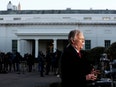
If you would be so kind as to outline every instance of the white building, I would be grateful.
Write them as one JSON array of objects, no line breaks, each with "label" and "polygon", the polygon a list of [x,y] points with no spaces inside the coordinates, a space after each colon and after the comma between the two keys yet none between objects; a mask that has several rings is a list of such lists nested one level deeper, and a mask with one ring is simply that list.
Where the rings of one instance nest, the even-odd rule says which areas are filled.
[{"label": "white building", "polygon": [[42,51],[45,53],[48,48],[53,52],[57,49],[61,50],[62,51],[65,46],[66,46],[68,42],[67,40],[69,31],[73,29],[79,29],[84,32],[85,38],[85,45],[84,49],[90,49],[98,46],[107,47],[112,43],[116,41],[116,10],[91,10],[75,10],[68,9],[64,10],[16,10],[4,11],[0,11],[0,51],[5,52],[14,52],[18,51],[19,52],[23,55],[26,53],[30,53],[34,55],[36,58],[38,55],[38,51]]}]

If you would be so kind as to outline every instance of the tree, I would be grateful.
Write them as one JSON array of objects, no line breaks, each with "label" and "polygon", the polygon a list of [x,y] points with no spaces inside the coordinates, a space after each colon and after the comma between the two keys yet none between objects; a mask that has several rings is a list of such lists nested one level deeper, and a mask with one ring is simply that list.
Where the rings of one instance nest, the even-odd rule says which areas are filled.
[{"label": "tree", "polygon": [[116,42],[115,42],[111,44],[105,51],[107,54],[109,59],[112,60],[116,59]]},{"label": "tree", "polygon": [[105,49],[105,47],[97,47],[93,48],[87,52],[90,54],[88,56],[91,63],[95,65],[99,63],[101,55],[102,54],[104,53]]}]

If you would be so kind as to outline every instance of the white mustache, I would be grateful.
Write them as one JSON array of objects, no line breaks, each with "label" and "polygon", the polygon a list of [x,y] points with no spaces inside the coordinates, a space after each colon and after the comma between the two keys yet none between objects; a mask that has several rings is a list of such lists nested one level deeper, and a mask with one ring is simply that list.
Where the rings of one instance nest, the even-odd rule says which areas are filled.
[{"label": "white mustache", "polygon": [[82,43],[83,46],[85,43]]}]

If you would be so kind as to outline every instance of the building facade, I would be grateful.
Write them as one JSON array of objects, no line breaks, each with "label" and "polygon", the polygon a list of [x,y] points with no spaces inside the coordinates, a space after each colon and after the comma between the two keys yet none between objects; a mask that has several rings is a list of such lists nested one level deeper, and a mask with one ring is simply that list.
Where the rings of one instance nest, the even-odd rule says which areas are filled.
[{"label": "building facade", "polygon": [[68,41],[67,40],[69,31],[73,29],[79,29],[84,33],[85,37],[85,45],[84,49],[88,49],[87,50],[98,46],[107,47],[111,45],[112,43],[116,41],[116,10],[107,10],[109,9],[103,10],[91,10],[93,9],[87,10],[77,10],[68,9],[64,10],[14,10],[0,11],[0,51],[5,52],[15,52],[17,51],[21,53],[21,55],[24,55],[26,53],[30,53],[37,57],[39,51],[43,51],[45,54],[48,49],[52,52],[55,52],[57,48],[58,49],[62,51],[64,47],[68,44]]}]

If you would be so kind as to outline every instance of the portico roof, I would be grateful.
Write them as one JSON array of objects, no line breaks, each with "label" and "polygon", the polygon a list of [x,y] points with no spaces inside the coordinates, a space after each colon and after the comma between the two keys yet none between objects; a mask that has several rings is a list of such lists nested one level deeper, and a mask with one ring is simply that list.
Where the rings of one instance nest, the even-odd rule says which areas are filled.
[{"label": "portico roof", "polygon": [[67,39],[67,37],[68,33],[64,32],[65,33],[25,33],[21,32],[23,33],[14,33],[16,34],[18,38],[23,39],[38,39],[36,38],[41,39]]}]

